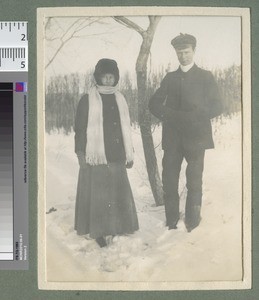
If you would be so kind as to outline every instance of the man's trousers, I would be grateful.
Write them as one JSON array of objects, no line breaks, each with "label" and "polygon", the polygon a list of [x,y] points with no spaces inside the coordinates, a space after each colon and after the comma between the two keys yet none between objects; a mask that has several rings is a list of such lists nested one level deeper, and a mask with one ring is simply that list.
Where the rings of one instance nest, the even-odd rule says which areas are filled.
[{"label": "man's trousers", "polygon": [[184,158],[187,162],[186,175],[186,180],[187,194],[185,210],[185,222],[188,232],[199,225],[200,219],[200,212],[202,200],[202,177],[204,165],[204,161],[205,149],[186,149],[179,143],[170,148],[165,149],[162,164],[163,168],[162,177],[164,196],[166,219],[166,224],[170,229],[177,228],[176,226],[179,219],[179,195],[178,190],[179,182],[179,178],[182,162]]}]

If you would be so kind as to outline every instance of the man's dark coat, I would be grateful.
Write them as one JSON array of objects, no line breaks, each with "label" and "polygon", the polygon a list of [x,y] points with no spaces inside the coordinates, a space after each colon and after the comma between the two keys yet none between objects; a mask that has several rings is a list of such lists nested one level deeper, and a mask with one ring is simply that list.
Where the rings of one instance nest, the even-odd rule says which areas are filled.
[{"label": "man's dark coat", "polygon": [[210,118],[211,119],[219,115],[222,111],[221,99],[217,85],[211,72],[202,69],[195,65],[187,72],[183,72],[180,67],[176,71],[168,73],[161,82],[161,85],[150,100],[149,105],[150,111],[159,119],[163,121],[162,145],[164,150],[171,148],[181,140],[183,147],[189,150],[214,148]]}]

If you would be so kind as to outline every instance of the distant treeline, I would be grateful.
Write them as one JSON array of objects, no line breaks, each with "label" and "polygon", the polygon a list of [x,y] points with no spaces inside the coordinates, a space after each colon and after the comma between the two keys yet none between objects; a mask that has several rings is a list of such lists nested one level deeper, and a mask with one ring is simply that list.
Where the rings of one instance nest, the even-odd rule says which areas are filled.
[{"label": "distant treeline", "polygon": [[[75,116],[77,105],[82,95],[86,93],[90,85],[92,79],[91,74],[80,75],[76,73],[70,75],[58,76],[50,78],[46,87],[45,110],[45,124],[46,130],[49,134],[53,130],[64,130],[67,134],[73,130]],[[241,67],[235,65],[223,70],[217,69],[213,71],[213,73],[217,82],[222,96],[224,109],[223,115],[230,116],[240,111],[241,109]],[[138,108],[137,89],[133,83],[128,73],[120,79],[120,90],[124,95],[128,103],[132,125],[138,126]],[[159,72],[150,74],[147,85],[146,92],[146,97],[150,98],[154,91],[158,88],[161,81],[165,75],[166,71],[160,70]],[[152,118],[153,122],[157,122],[156,118]]]}]

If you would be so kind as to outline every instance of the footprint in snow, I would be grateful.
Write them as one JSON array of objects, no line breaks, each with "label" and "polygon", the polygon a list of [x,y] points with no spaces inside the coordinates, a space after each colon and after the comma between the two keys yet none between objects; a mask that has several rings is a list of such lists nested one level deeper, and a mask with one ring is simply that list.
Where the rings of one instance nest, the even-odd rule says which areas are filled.
[{"label": "footprint in snow", "polygon": [[119,257],[119,253],[109,253],[105,252],[101,254],[101,261],[99,270],[102,272],[115,272],[122,268],[128,267],[127,266],[127,264],[124,259]]},{"label": "footprint in snow", "polygon": [[122,270],[128,269],[130,265],[130,260],[135,256],[137,257],[151,246],[146,242],[144,242],[140,239],[129,239],[125,236],[118,236],[113,238],[113,240],[107,248],[103,248],[101,254],[101,258],[100,271],[105,272],[115,272],[124,269]]},{"label": "footprint in snow", "polygon": [[49,214],[53,212],[57,211],[57,209],[53,207],[52,207],[45,213],[48,214]]}]

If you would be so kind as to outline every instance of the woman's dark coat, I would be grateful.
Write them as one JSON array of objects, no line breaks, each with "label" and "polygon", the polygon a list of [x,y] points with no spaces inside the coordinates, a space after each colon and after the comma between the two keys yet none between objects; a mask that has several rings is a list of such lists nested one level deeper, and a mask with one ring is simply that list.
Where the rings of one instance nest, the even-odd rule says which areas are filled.
[{"label": "woman's dark coat", "polygon": [[[104,141],[105,151],[106,157],[108,162],[125,162],[126,158],[120,121],[120,117],[118,108],[114,94],[109,95],[105,94],[101,94],[101,96],[103,107],[103,121]],[[88,99],[88,95],[84,95],[79,102],[76,116],[75,121],[75,152],[78,153],[80,152],[85,154],[86,150],[87,136],[86,134],[87,130],[88,118],[89,104]]]},{"label": "woman's dark coat", "polygon": [[[114,94],[110,95],[105,95],[101,94],[103,109],[103,125],[105,153],[108,164],[93,166],[87,164],[85,168],[80,168],[78,181],[75,212],[75,229],[79,235],[90,234],[91,238],[96,238],[108,235],[127,234],[132,233],[139,228],[135,204],[128,178],[125,164],[126,158],[121,128],[119,111]],[[75,122],[75,152],[85,154],[86,150],[87,136],[87,130],[89,106],[88,95],[84,95],[81,99],[78,105]]]}]

